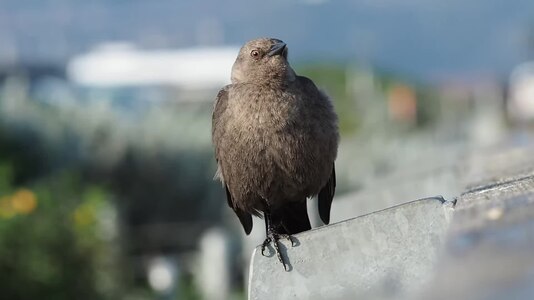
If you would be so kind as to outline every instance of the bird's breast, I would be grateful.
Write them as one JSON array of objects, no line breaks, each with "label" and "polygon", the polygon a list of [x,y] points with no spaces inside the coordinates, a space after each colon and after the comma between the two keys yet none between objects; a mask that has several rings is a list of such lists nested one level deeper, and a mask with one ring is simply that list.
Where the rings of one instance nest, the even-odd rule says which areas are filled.
[{"label": "bird's breast", "polygon": [[331,166],[335,157],[335,134],[324,134],[324,128],[318,120],[325,116],[313,112],[317,110],[304,95],[282,90],[259,89],[235,89],[230,97],[225,131],[224,150],[225,160],[234,162],[229,168],[232,177],[243,183],[243,190],[257,192],[265,198],[272,198],[275,193],[289,197],[297,195],[304,195],[308,196],[318,192],[318,188],[323,186],[331,172]]},{"label": "bird's breast", "polygon": [[287,91],[263,88],[258,87],[245,90],[237,95],[236,100],[232,106],[232,118],[234,123],[246,130],[259,130],[263,132],[274,132],[289,123],[298,118],[299,100],[297,96]]}]

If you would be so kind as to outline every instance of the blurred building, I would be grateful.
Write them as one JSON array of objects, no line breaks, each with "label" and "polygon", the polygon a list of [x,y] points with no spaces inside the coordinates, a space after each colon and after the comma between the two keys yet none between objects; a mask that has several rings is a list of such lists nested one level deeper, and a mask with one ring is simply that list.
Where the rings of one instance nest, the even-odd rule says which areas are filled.
[{"label": "blurred building", "polygon": [[407,85],[401,84],[397,84],[389,89],[388,94],[388,108],[389,118],[393,121],[404,123],[415,123],[417,115],[417,98],[414,89]]},{"label": "blurred building", "polygon": [[187,97],[180,97],[175,100],[190,101],[196,99],[202,99],[207,100],[203,91],[213,92],[225,85],[230,83],[230,70],[239,50],[237,47],[192,48],[185,49],[145,50],[137,48],[133,45],[128,43],[110,43],[100,45],[90,52],[76,56],[69,61],[67,67],[67,73],[70,80],[80,86],[97,88],[140,87],[169,87],[187,93]]},{"label": "blurred building", "polygon": [[507,104],[507,111],[510,118],[514,121],[520,123],[534,121],[534,61],[519,64],[512,72],[510,77],[509,96]]}]

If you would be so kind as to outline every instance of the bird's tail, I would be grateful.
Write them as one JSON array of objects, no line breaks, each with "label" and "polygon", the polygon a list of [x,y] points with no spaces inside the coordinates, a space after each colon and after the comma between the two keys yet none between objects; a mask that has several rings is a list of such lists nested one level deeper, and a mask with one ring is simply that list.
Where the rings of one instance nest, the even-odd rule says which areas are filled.
[{"label": "bird's tail", "polygon": [[278,233],[283,234],[294,234],[311,229],[311,225],[309,219],[307,211],[307,202],[305,198],[301,201],[291,201],[282,207],[271,213],[271,218],[273,227],[276,228]]}]

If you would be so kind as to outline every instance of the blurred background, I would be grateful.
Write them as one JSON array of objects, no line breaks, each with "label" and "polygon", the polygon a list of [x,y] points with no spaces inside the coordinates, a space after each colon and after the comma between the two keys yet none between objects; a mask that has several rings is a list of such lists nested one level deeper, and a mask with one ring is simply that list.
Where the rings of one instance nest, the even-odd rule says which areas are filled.
[{"label": "blurred background", "polygon": [[[529,143],[534,115],[534,60],[534,16],[534,2],[525,0],[422,1],[366,0],[217,1],[125,0],[112,1],[20,0],[0,0],[0,299],[245,299],[248,262],[252,249],[264,239],[263,222],[256,219],[254,232],[246,239],[232,210],[227,207],[221,184],[212,180],[216,168],[211,145],[211,109],[218,89],[229,83],[231,67],[241,45],[249,39],[265,36],[280,38],[288,44],[290,61],[298,73],[311,78],[332,97],[339,115],[342,139],[337,163],[338,187],[332,213],[333,223],[406,201],[439,194],[449,199],[457,195],[453,164],[469,150],[504,143]],[[309,211],[318,226],[314,204]],[[419,179],[417,188],[408,179]],[[385,183],[392,188],[381,191]]]}]

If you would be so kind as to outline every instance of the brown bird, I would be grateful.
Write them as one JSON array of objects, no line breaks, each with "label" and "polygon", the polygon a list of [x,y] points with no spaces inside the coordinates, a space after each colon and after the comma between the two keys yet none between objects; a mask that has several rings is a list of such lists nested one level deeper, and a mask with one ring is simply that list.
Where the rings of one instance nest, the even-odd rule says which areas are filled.
[{"label": "brown bird", "polygon": [[279,251],[278,240],[283,237],[290,239],[290,235],[311,229],[307,211],[306,198],[318,195],[319,214],[325,224],[329,223],[331,206],[336,184],[334,161],[336,157],[339,137],[336,114],[328,97],[318,89],[310,79],[296,74],[289,64],[287,58],[288,52],[286,44],[280,40],[271,38],[260,38],[248,42],[242,47],[232,68],[231,83],[220,90],[215,101],[212,122],[212,136],[218,168],[216,175],[225,187],[228,204],[236,214],[248,236],[252,228],[252,215],[264,216],[267,237],[262,246],[262,254],[267,244],[272,242],[279,260],[287,269]]}]

